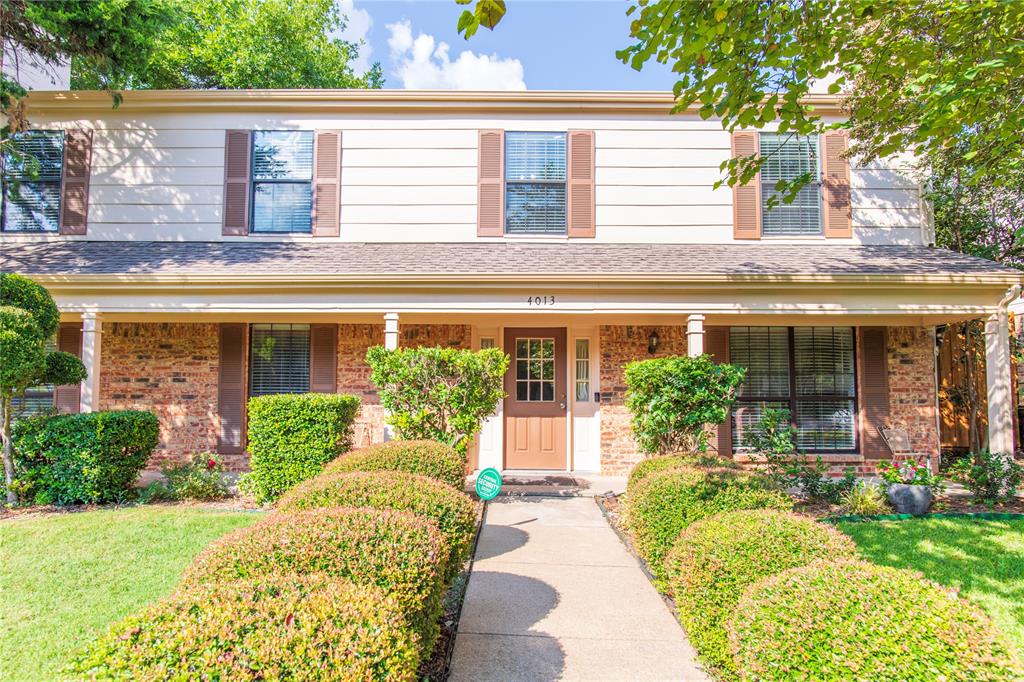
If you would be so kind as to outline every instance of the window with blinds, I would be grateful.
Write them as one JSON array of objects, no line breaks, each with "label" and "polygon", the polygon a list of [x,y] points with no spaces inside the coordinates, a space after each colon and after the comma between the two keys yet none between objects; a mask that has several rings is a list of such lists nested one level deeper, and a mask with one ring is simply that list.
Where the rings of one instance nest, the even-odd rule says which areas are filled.
[{"label": "window with blinds", "polygon": [[854,334],[850,327],[731,327],[730,332],[730,361],[747,369],[747,378],[738,391],[738,398],[733,410],[732,426],[733,442],[742,450],[745,434],[756,426],[766,408],[783,408],[789,410],[797,430],[797,446],[799,450],[813,452],[835,452],[854,451],[856,447],[856,388]]},{"label": "window with blinds", "polygon": [[[46,384],[27,389],[23,396],[13,397],[11,405],[14,419],[35,415],[50,414],[55,411],[55,397],[54,393],[55,387],[51,384]],[[54,352],[58,350],[56,337],[47,340],[45,348],[47,353]]]},{"label": "window with blinds", "polygon": [[12,137],[12,149],[3,155],[2,202],[0,221],[3,231],[14,232],[57,232],[59,228],[61,182],[63,162],[64,135],[62,131],[25,131]]},{"label": "window with blinds", "polygon": [[309,392],[310,386],[310,326],[305,324],[252,324],[250,333],[249,392],[250,397],[272,394]]},{"label": "window with blinds", "polygon": [[505,137],[505,233],[510,234],[565,234],[567,229],[566,214],[566,133],[532,132],[506,132]]},{"label": "window with blinds", "polygon": [[253,176],[252,231],[266,233],[311,233],[312,227],[313,131],[254,131],[253,137],[252,172]]},{"label": "window with blinds", "polygon": [[[762,199],[762,234],[767,235],[822,235],[821,190],[818,148],[818,137],[814,135],[803,137],[785,134],[760,133],[760,154],[763,160],[761,169]],[[801,188],[793,202],[788,204],[782,201],[783,193],[776,191],[776,184],[780,181],[789,181],[802,177],[810,177],[810,182]],[[769,209],[769,201],[773,197],[778,202]]]}]

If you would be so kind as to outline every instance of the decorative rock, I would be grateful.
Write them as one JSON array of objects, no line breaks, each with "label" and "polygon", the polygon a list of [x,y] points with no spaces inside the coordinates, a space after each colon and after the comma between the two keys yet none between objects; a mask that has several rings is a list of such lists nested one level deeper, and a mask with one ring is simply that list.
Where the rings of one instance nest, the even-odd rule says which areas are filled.
[{"label": "decorative rock", "polygon": [[920,485],[897,484],[890,484],[887,490],[888,499],[898,513],[916,515],[926,514],[931,505],[933,497],[931,487]]}]

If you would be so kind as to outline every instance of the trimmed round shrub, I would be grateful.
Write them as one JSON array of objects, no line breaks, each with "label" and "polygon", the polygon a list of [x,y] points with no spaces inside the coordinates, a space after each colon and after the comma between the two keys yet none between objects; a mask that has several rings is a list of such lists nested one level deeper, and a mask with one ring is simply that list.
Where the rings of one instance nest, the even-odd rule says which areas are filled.
[{"label": "trimmed round shrub", "polygon": [[394,595],[408,615],[409,623],[420,635],[425,650],[429,652],[435,640],[443,590],[442,572],[448,555],[447,545],[434,522],[411,513],[389,510],[334,508],[276,514],[258,523],[225,536],[206,549],[187,570],[182,584],[187,588],[269,575],[321,573],[361,584],[375,585]]},{"label": "trimmed round shrub", "polygon": [[736,667],[745,679],[768,680],[823,679],[873,680],[1017,680],[1024,672],[1005,638],[977,606],[956,596],[954,592],[925,579],[920,573],[848,560],[819,562],[789,570],[751,586],[736,605],[729,633]]},{"label": "trimmed round shrub", "polygon": [[335,680],[414,680],[419,659],[416,638],[404,619],[400,602],[379,588],[313,574],[308,576],[269,576],[184,591],[116,624],[109,632],[85,649],[72,664],[71,672],[88,679]]},{"label": "trimmed round shrub", "polygon": [[819,559],[857,557],[856,547],[850,538],[836,530],[810,519],[779,510],[759,509],[722,513],[693,523],[681,533],[666,560],[666,570],[681,620],[691,640],[704,660],[719,670],[732,673],[732,657],[725,624],[748,585],[787,569],[803,566]]},{"label": "trimmed round shrub", "polygon": [[424,476],[399,472],[382,471],[323,474],[296,486],[280,499],[277,506],[281,511],[334,507],[367,507],[408,511],[433,520],[447,540],[450,556],[446,563],[445,580],[449,581],[457,574],[467,557],[475,531],[477,516],[477,504],[467,495],[441,482]]},{"label": "trimmed round shrub", "polygon": [[660,582],[665,578],[664,559],[682,530],[694,522],[717,513],[742,509],[791,509],[792,501],[786,494],[773,488],[766,479],[758,475],[727,468],[697,468],[688,466],[663,471],[649,475],[627,492],[624,519],[638,551],[648,563],[651,571]]},{"label": "trimmed round shrub", "polygon": [[704,468],[717,468],[740,469],[739,465],[729,458],[708,454],[677,454],[649,457],[637,463],[630,472],[627,484],[627,490],[652,474],[662,471],[685,467]]},{"label": "trimmed round shrub", "polygon": [[326,464],[350,447],[352,426],[360,406],[359,398],[350,395],[308,393],[258,396],[250,399],[248,405],[248,449],[251,454],[251,472],[243,477],[241,485],[262,503],[275,500],[290,487],[319,473]]},{"label": "trimmed round shrub", "polygon": [[391,441],[366,447],[346,454],[332,462],[326,468],[326,472],[335,473],[358,471],[397,471],[423,475],[446,483],[462,491],[465,485],[465,476],[466,458],[449,446],[435,441],[423,440],[411,440],[409,441]]},{"label": "trimmed round shrub", "polygon": [[36,503],[49,504],[101,503],[122,501],[127,497],[158,442],[159,422],[151,412],[124,410],[62,415],[22,419],[14,424],[13,441],[17,456],[18,478],[26,484],[26,494],[31,495]]}]

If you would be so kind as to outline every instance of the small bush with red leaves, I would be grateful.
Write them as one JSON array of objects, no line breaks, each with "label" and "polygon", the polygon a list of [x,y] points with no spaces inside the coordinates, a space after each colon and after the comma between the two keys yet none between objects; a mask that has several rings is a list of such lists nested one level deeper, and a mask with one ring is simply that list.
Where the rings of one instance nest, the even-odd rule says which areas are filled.
[{"label": "small bush with red leaves", "polygon": [[445,573],[445,583],[454,578],[466,560],[475,530],[477,515],[477,504],[467,495],[441,482],[424,476],[401,472],[381,471],[328,474],[322,474],[293,488],[280,499],[277,506],[282,511],[337,507],[367,507],[408,511],[433,520],[447,540],[449,552]]},{"label": "small bush with red leaves", "polygon": [[978,607],[914,571],[878,566],[858,561],[819,561],[804,567],[791,569],[751,586],[735,607],[729,631],[736,669],[747,680],[941,680],[986,681],[1022,679],[1024,672],[1007,640]]},{"label": "small bush with red leaves", "polygon": [[281,680],[358,681],[374,679],[414,681],[420,659],[417,637],[407,625],[401,602],[379,588],[317,574],[302,576],[293,575],[266,576],[183,590],[138,615],[124,619],[77,656],[68,672],[78,678],[100,680]]},{"label": "small bush with red leaves", "polygon": [[627,490],[624,508],[624,521],[631,534],[637,550],[644,558],[662,587],[665,579],[664,560],[682,530],[697,520],[719,513],[733,510],[767,508],[788,510],[792,508],[792,502],[786,494],[773,488],[764,477],[728,468],[703,468],[684,466],[651,474]]},{"label": "small bush with red leaves", "polygon": [[201,554],[186,572],[183,584],[186,588],[270,575],[324,573],[329,576],[377,586],[394,596],[406,611],[410,624],[420,635],[425,654],[429,653],[437,634],[437,622],[441,609],[441,598],[445,587],[443,576],[448,549],[443,536],[434,522],[409,512],[367,509],[334,508],[278,513],[252,526],[234,532],[215,542]]},{"label": "small bush with red leaves", "polygon": [[465,476],[466,458],[448,445],[428,440],[411,440],[409,441],[392,441],[370,446],[345,454],[327,465],[324,473],[339,473],[357,471],[397,471],[423,475],[446,483],[460,490],[465,487]]},{"label": "small bush with red leaves", "polygon": [[703,660],[721,672],[733,674],[731,652],[725,627],[736,603],[749,585],[782,571],[827,558],[856,558],[856,546],[847,536],[832,528],[808,518],[777,510],[760,509],[735,511],[716,515],[693,523],[681,533],[666,560],[666,570],[681,621]]}]

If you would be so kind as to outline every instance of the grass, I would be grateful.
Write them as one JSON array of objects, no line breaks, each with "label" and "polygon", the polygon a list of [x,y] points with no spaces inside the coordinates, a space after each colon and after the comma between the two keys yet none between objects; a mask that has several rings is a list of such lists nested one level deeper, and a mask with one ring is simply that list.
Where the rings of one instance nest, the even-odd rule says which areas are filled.
[{"label": "grass", "polygon": [[958,588],[963,595],[981,606],[993,619],[1024,658],[1024,532],[1024,520],[915,519],[897,522],[839,523],[839,528],[853,538],[867,559],[882,565],[915,569],[942,585]]},{"label": "grass", "polygon": [[193,557],[215,538],[258,520],[255,513],[214,511],[198,507],[176,506],[150,506],[15,518],[0,522],[0,593],[4,602],[0,614],[0,680],[55,680],[73,652],[118,619],[170,593]]}]

